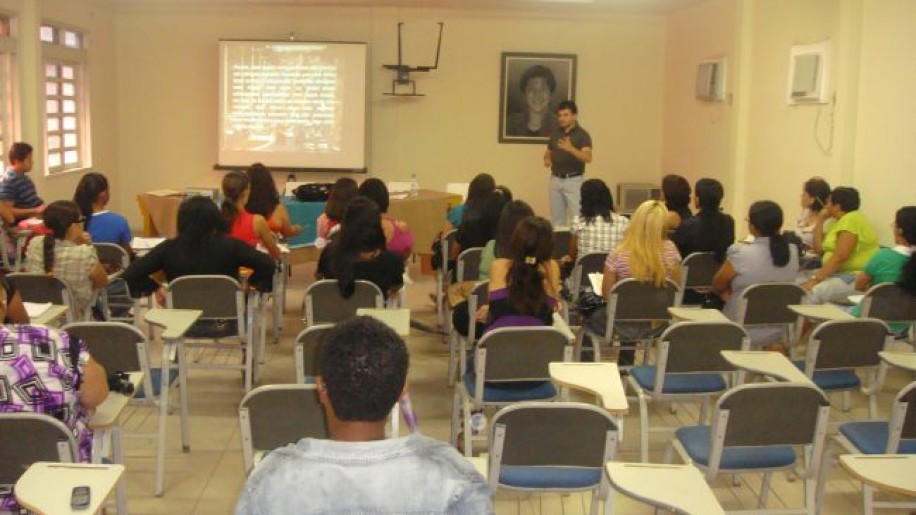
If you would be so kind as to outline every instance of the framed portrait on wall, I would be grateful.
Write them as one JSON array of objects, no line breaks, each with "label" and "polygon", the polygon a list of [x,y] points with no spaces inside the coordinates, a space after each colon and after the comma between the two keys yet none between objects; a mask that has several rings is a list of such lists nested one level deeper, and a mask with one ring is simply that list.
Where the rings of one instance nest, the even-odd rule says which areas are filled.
[{"label": "framed portrait on wall", "polygon": [[499,137],[498,142],[503,143],[545,144],[557,126],[555,109],[562,100],[575,100],[576,66],[576,54],[559,54],[512,52],[502,52],[501,58]]}]

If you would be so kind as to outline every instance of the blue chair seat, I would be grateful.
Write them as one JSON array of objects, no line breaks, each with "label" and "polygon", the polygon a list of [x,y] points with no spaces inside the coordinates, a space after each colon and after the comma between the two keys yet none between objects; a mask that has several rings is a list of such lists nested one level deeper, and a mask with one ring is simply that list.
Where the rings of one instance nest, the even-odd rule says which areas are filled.
[{"label": "blue chair seat", "polygon": [[[158,397],[161,390],[161,368],[150,368],[150,378],[153,390],[154,396]],[[176,380],[179,372],[177,368],[171,368],[168,373],[169,383],[167,384],[172,385]],[[137,399],[143,399],[147,397],[144,390],[143,384],[141,383],[135,393],[134,398]]]},{"label": "blue chair seat", "polygon": [[[501,385],[497,383],[485,383],[483,402],[492,403],[517,402],[531,400],[551,399],[557,395],[556,387],[549,381],[539,382],[507,383]],[[465,386],[473,398],[475,390],[476,373],[469,372],[464,375],[463,381]]]},{"label": "blue chair seat", "polygon": [[[813,382],[820,388],[824,390],[849,389],[854,389],[860,387],[860,380],[853,370],[825,370],[814,372]],[[793,361],[793,364],[804,373],[805,362],[801,360]]]},{"label": "blue chair seat", "polygon": [[[842,424],[839,428],[839,432],[844,436],[863,454],[885,454],[889,437],[888,423],[881,421],[865,421],[863,422],[853,422]],[[898,450],[898,454],[916,454],[916,440],[901,440]]]},{"label": "blue chair seat", "polygon": [[[723,391],[728,387],[720,374],[711,373],[709,374],[666,374],[662,392],[674,394],[681,393],[707,393]],[[630,369],[630,374],[643,389],[652,391],[655,386],[655,379],[657,368],[653,366],[637,366]]]},{"label": "blue chair seat", "polygon": [[[787,467],[795,463],[796,459],[794,450],[789,446],[775,446],[771,447],[755,447],[747,448],[727,447],[723,449],[723,453],[720,463],[720,470],[761,469]],[[708,466],[711,449],[711,426],[689,426],[676,429],[675,434],[692,460],[704,466]]]},{"label": "blue chair seat", "polygon": [[601,477],[601,468],[569,467],[543,467],[521,466],[501,466],[500,471],[499,483],[509,487],[539,489],[560,489],[591,488],[599,484]]}]

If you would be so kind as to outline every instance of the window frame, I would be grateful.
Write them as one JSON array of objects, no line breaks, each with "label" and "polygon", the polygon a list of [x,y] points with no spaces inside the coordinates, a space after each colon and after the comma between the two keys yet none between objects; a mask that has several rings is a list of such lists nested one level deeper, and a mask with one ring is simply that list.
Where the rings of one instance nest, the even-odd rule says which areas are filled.
[{"label": "window frame", "polygon": [[[88,35],[86,31],[68,25],[45,21],[40,27],[53,27],[55,42],[45,42],[39,37],[41,48],[41,105],[45,176],[52,176],[91,169],[92,163],[90,123],[90,110],[88,44]],[[75,110],[76,124],[73,129],[64,129],[63,124],[65,116],[63,109],[64,100],[75,100]],[[81,48],[64,47],[61,34],[65,31],[76,32],[79,36]],[[67,150],[76,150],[78,159],[75,163],[66,163],[65,154]],[[73,79],[64,79],[61,72],[64,66],[73,67]],[[75,90],[72,98],[63,96],[64,84],[72,84]],[[76,145],[72,147],[65,147],[65,139],[68,134],[76,134]],[[50,118],[58,119],[58,130],[48,131],[48,125]],[[55,136],[59,137],[59,147],[52,151],[49,144],[50,138]],[[51,167],[50,158],[52,152],[60,154],[60,163]],[[46,71],[50,65],[57,66],[57,77],[49,78]],[[57,113],[49,113],[47,108],[50,101],[56,101],[58,105]],[[57,95],[48,95],[47,86],[52,82],[57,85]]]},{"label": "window frame", "polygon": [[4,169],[9,165],[5,150],[20,137],[19,80],[20,69],[18,56],[19,50],[19,30],[17,14],[4,10],[0,10],[0,16],[7,25],[8,29],[7,35],[0,35],[0,78],[5,77],[5,80],[0,80],[0,160]]}]

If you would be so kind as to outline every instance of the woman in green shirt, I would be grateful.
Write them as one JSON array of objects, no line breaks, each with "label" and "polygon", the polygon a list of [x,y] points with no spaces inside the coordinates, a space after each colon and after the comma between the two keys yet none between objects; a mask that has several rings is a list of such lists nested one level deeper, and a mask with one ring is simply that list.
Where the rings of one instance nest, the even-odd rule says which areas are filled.
[{"label": "woman in green shirt", "polygon": [[859,211],[860,199],[858,190],[848,187],[838,187],[832,190],[826,205],[819,214],[823,222],[828,216],[835,220],[825,235],[822,222],[814,225],[814,251],[822,256],[823,265],[803,287],[809,292],[809,300],[813,303],[848,303],[847,297],[856,292],[854,285],[856,275],[879,248],[875,230],[863,213]]}]

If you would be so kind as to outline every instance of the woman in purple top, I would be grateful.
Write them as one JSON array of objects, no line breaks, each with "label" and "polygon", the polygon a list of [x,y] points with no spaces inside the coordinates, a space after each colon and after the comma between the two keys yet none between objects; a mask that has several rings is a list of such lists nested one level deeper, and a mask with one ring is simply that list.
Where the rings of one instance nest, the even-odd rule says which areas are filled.
[{"label": "woman in purple top", "polygon": [[[79,447],[79,460],[85,462],[91,461],[92,432],[88,429],[89,410],[101,404],[109,394],[105,370],[90,357],[86,343],[69,337],[67,333],[43,326],[17,325],[0,325],[0,409],[0,413],[30,412],[47,414],[59,420],[72,430]],[[0,512],[18,512],[19,507],[13,495],[0,494]],[[5,316],[7,308],[5,291],[0,291],[0,318]],[[11,485],[0,485],[0,492],[12,492]],[[77,345],[79,350],[70,351],[71,345]]]},{"label": "woman in purple top", "polygon": [[552,325],[553,312],[557,310],[560,272],[557,262],[552,259],[553,247],[553,230],[551,224],[544,218],[533,216],[520,221],[512,234],[507,257],[494,260],[491,266],[489,286],[489,305],[482,308],[479,317],[488,317],[487,331],[502,327],[529,326],[543,326]]}]

